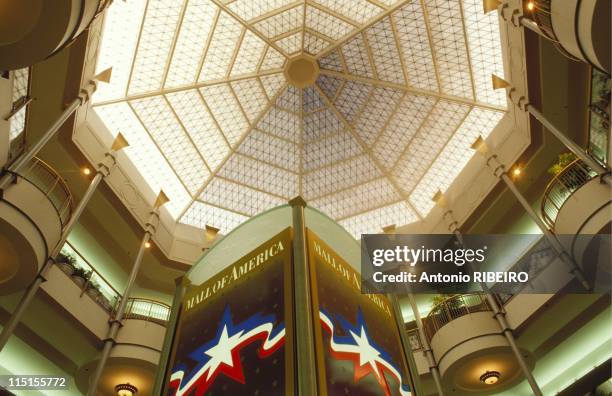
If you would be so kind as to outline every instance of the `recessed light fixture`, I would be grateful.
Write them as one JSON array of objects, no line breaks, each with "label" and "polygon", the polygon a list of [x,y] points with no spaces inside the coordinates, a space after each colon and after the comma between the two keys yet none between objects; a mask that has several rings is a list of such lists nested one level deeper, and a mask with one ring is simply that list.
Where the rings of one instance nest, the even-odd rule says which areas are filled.
[{"label": "recessed light fixture", "polygon": [[82,169],[82,173],[87,176],[91,174],[91,169],[87,167],[83,167]]},{"label": "recessed light fixture", "polygon": [[480,376],[480,381],[488,385],[492,385],[497,383],[499,380],[501,374],[497,371],[486,371],[485,373]]},{"label": "recessed light fixture", "polygon": [[532,11],[535,9],[535,3],[531,1],[530,0],[527,4],[527,10]]},{"label": "recessed light fixture", "polygon": [[149,242],[145,242],[145,248],[147,248],[147,249],[151,247],[151,243]]},{"label": "recessed light fixture", "polygon": [[513,167],[512,174],[515,178],[516,177],[520,176],[522,172],[522,169],[518,166],[517,165],[514,169]]},{"label": "recessed light fixture", "polygon": [[120,384],[115,387],[115,391],[117,392],[117,396],[132,396],[138,392],[138,389],[134,386],[128,383],[124,383],[126,384]]}]

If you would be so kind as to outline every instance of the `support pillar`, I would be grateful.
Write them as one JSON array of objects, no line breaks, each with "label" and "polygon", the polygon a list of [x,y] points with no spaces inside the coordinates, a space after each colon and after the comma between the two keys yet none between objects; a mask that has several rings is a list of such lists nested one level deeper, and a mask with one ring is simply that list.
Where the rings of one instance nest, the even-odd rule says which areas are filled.
[{"label": "support pillar", "polygon": [[487,145],[480,136],[471,147],[486,158],[486,164],[488,168],[492,170],[493,175],[503,181],[511,192],[519,202],[529,216],[543,233],[550,244],[557,253],[562,261],[568,268],[570,273],[574,275],[586,290],[591,290],[590,286],[586,280],[582,271],[578,266],[559,241],[555,235],[551,232],[518,189],[514,183],[506,173],[506,169],[504,165],[500,163],[496,154],[490,154]]},{"label": "support pillar", "polygon": [[297,362],[297,387],[299,396],[317,396],[316,367],[314,337],[314,330],[312,314],[312,306],[310,280],[310,274],[308,268],[305,227],[305,219],[304,210],[307,203],[299,196],[288,202],[292,209],[293,233],[294,233],[293,242],[294,268],[293,267],[294,290],[295,324],[295,334]]},{"label": "support pillar", "polygon": [[[98,164],[95,177],[91,181],[89,186],[73,213],[70,219],[62,231],[60,239],[51,252],[49,256],[34,280],[20,300],[15,310],[2,330],[0,334],[0,353],[13,333],[21,318],[41,285],[46,279],[46,274],[54,263],[57,257],[65,243],[70,233],[79,219],[83,212],[103,178],[108,176],[116,164],[116,152],[128,146],[128,144],[122,134],[119,134],[113,143],[110,151],[106,153],[104,159]],[[10,173],[8,180],[13,176]]]},{"label": "support pillar", "polygon": [[[523,356],[516,342],[512,329],[506,319],[505,312],[500,306],[498,300],[485,283],[480,283],[482,289],[485,294],[487,302],[493,311],[494,316],[498,323],[501,331],[507,340],[518,363],[535,396],[544,396]],[[453,215],[452,210],[447,210],[442,217],[449,222],[448,229],[454,234],[461,245],[466,248],[463,237],[458,227],[458,223]],[[447,201],[443,198],[443,194],[439,191],[433,200],[440,206],[446,206],[441,203]]]},{"label": "support pillar", "polygon": [[136,257],[119,305],[115,314],[111,313],[109,330],[105,339],[100,359],[96,368],[88,389],[87,396],[96,396],[98,384],[116,340],[117,335],[122,323],[130,294],[133,288],[142,263],[142,259],[148,243],[155,231],[159,220],[159,208],[169,200],[161,190],[154,205],[148,221],[145,227],[145,231]]},{"label": "support pillar", "polygon": [[423,348],[427,358],[430,372],[434,380],[436,387],[439,396],[444,396],[444,394],[439,368],[425,332],[421,316],[412,293],[408,293],[408,297],[416,322],[419,335],[423,344]]}]

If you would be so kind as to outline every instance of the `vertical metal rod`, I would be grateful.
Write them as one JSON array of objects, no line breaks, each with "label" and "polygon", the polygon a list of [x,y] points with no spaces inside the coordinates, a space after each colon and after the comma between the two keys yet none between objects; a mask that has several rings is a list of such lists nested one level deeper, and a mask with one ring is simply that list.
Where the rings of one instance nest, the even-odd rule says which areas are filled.
[{"label": "vertical metal rod", "polygon": [[312,321],[312,302],[311,298],[309,266],[307,259],[304,210],[307,203],[300,197],[296,197],[289,202],[292,208],[293,235],[293,253],[294,297],[296,332],[297,378],[298,396],[317,396],[315,349],[314,340],[314,329]]},{"label": "vertical metal rod", "polygon": [[[535,396],[543,396],[542,392],[517,344],[513,334],[513,330],[510,326],[505,317],[505,313],[501,308],[496,298],[484,282],[480,282],[481,287],[485,293],[486,299],[493,312],[502,332],[507,340],[519,365]],[[451,210],[443,217],[449,216],[449,229],[453,232],[460,244],[464,247],[466,247],[462,234],[458,228],[458,222],[453,218]]]},{"label": "vertical metal rod", "polygon": [[437,390],[439,396],[444,396],[441,378],[438,366],[430,346],[429,341],[426,336],[423,324],[418,307],[415,301],[413,293],[408,293],[408,297],[415,319],[417,326],[418,331],[422,342],[424,351],[426,355],[428,361],[430,373],[431,373],[435,383]]},{"label": "vertical metal rod", "polygon": [[146,249],[146,245],[150,240],[152,233],[152,229],[151,222],[159,215],[155,211],[151,213],[151,219],[147,224],[147,228],[143,237],[125,288],[115,315],[110,320],[111,325],[104,341],[103,349],[95,371],[91,381],[90,380],[87,396],[96,396],[98,384],[109,357],[113,346],[124,315],[128,300],[141,266],[143,256]]},{"label": "vertical metal rod", "polygon": [[[399,332],[403,351],[409,367],[410,378],[412,387],[411,392],[417,395],[423,394],[419,376],[418,371],[409,339],[406,331],[401,308],[396,295],[394,294],[389,294],[388,297],[391,303],[396,320],[396,324]],[[416,375],[412,375],[412,373],[416,373]]]},{"label": "vertical metal rod", "polygon": [[503,170],[503,168],[498,168],[493,172],[497,174],[499,169],[502,170],[497,176],[501,179],[516,198],[527,213],[541,230],[548,241],[558,254],[560,258],[570,271],[578,280],[586,290],[590,290],[590,286],[587,281],[582,271],[578,266],[559,241],[556,236],[552,233],[533,209],[518,189],[514,183]]},{"label": "vertical metal rod", "polygon": [[175,282],[176,286],[166,332],[158,366],[158,369],[154,386],[153,395],[161,395],[163,391],[165,377],[168,367],[167,367],[177,322],[182,301],[190,282],[186,275],[176,279]]},{"label": "vertical metal rod", "polygon": [[18,173],[26,164],[30,163],[32,159],[46,144],[57,132],[61,128],[65,122],[77,109],[83,102],[83,98],[79,97],[69,104],[67,108],[63,111],[59,117],[49,128],[35,144],[26,149],[24,153],[17,158],[7,169],[7,173],[0,179],[0,190],[4,190],[12,182],[14,173]]},{"label": "vertical metal rod", "polygon": [[579,158],[591,168],[602,176],[601,180],[610,185],[612,185],[612,178],[611,178],[608,170],[596,161],[589,155],[577,144],[569,138],[550,122],[545,117],[545,116],[532,105],[526,105],[526,110],[538,120],[549,131],[571,151],[575,155]]},{"label": "vertical metal rod", "polygon": [[43,266],[20,300],[15,310],[3,328],[0,334],[0,352],[4,348],[30,303],[44,281],[48,271],[55,261],[56,258],[65,243],[68,236],[74,227],[97,188],[100,182],[105,176],[102,169],[105,169],[107,176],[115,163],[107,168],[99,167],[95,177],[91,181],[89,186],[62,232],[60,239],[54,248]]}]

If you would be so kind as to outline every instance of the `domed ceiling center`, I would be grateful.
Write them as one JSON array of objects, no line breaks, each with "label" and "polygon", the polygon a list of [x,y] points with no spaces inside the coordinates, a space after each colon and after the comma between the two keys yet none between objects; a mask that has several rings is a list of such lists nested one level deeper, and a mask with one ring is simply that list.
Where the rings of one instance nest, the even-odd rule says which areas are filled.
[{"label": "domed ceiling center", "polygon": [[284,72],[288,83],[298,88],[304,88],[313,85],[319,76],[319,66],[315,59],[307,56],[300,56],[288,60]]}]

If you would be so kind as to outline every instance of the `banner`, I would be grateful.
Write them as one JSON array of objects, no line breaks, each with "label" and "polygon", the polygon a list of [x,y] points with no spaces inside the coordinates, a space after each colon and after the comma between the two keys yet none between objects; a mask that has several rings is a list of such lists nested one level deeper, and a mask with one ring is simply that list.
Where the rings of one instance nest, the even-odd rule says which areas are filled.
[{"label": "banner", "polygon": [[373,294],[361,294],[361,278],[359,273],[355,270],[312,232],[308,229],[307,233],[312,293],[319,394],[323,396],[349,395],[368,396],[403,396],[412,395],[409,373],[391,304],[385,296]]},{"label": "banner", "polygon": [[180,396],[203,395],[293,395],[293,361],[291,275],[291,232],[288,228],[202,284],[190,289],[183,300],[174,337],[163,395]]}]

